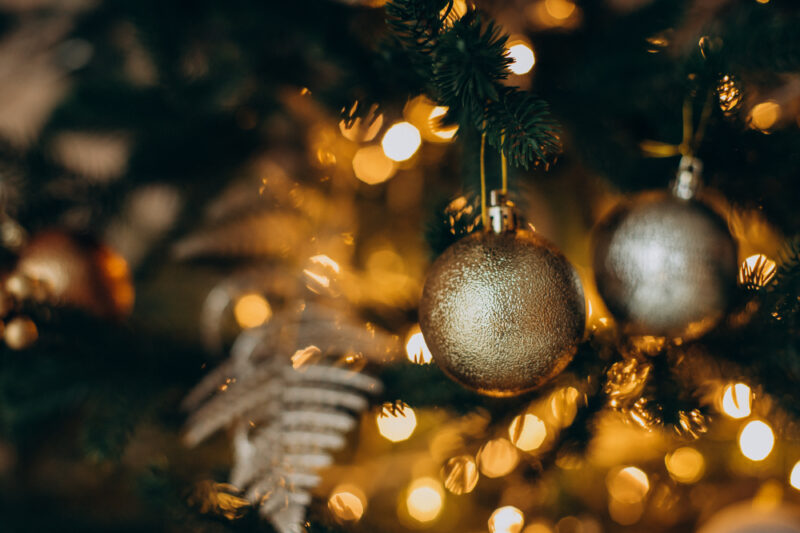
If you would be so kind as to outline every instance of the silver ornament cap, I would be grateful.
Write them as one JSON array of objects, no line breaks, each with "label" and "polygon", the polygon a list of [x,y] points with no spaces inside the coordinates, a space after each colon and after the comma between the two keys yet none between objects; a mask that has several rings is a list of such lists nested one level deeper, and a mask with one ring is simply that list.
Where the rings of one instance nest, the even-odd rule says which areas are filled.
[{"label": "silver ornament cap", "polygon": [[494,194],[489,211],[492,230],[468,235],[447,249],[433,264],[425,284],[419,310],[422,333],[434,359],[446,374],[461,384],[482,394],[500,397],[517,395],[538,387],[559,373],[569,363],[584,332],[585,318],[585,302],[579,278],[571,265],[555,247],[532,231],[516,228],[516,213],[502,195]]},{"label": "silver ornament cap", "polygon": [[737,268],[736,245],[723,218],[705,204],[693,198],[700,185],[700,164],[696,159],[684,157],[673,185],[673,192],[647,192],[621,204],[597,227],[594,236],[594,271],[598,290],[611,312],[629,334],[688,339],[699,337],[716,325],[726,312],[736,282]]}]

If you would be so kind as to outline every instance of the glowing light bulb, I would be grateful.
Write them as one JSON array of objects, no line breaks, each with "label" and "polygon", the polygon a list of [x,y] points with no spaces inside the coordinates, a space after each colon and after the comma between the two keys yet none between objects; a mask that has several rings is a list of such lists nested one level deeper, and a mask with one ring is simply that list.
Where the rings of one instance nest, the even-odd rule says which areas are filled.
[{"label": "glowing light bulb", "polygon": [[679,482],[688,484],[697,482],[702,477],[705,467],[705,461],[702,454],[694,448],[688,447],[683,447],[677,449],[665,457],[665,463],[670,476],[674,479]]},{"label": "glowing light bulb", "polygon": [[629,466],[619,469],[612,470],[607,478],[606,482],[609,493],[611,497],[619,502],[629,504],[638,503],[645,497],[649,490],[649,482],[647,474],[639,468],[633,466]]},{"label": "glowing light bulb", "polygon": [[419,522],[425,523],[434,521],[439,515],[442,509],[444,493],[439,483],[434,478],[426,477],[414,481],[408,488],[406,500],[406,505],[408,513],[411,517]]},{"label": "glowing light bulb", "polygon": [[419,325],[415,325],[408,333],[406,347],[407,358],[412,362],[418,364],[429,364],[432,360],[432,355],[426,344],[420,329]]},{"label": "glowing light bulb", "polygon": [[791,472],[789,480],[792,487],[800,491],[800,460],[794,466]]},{"label": "glowing light bulb", "polygon": [[753,461],[761,461],[767,458],[773,449],[775,440],[773,432],[769,425],[762,421],[758,420],[753,420],[744,426],[739,435],[739,446],[741,451],[744,456]]},{"label": "glowing light bulb", "polygon": [[722,398],[722,411],[728,416],[735,419],[745,418],[751,414],[751,389],[745,383],[735,383],[727,386],[724,390]]},{"label": "glowing light bulb", "polygon": [[531,451],[540,447],[544,442],[547,436],[547,428],[544,422],[538,417],[532,414],[526,414],[523,416],[518,416],[514,418],[509,428],[509,434],[511,442],[518,448],[524,451]]},{"label": "glowing light bulb", "polygon": [[474,459],[468,455],[462,455],[449,459],[443,467],[441,472],[445,487],[454,494],[459,495],[471,492],[477,484],[479,477],[477,465]]},{"label": "glowing light bulb", "polygon": [[412,434],[416,428],[417,422],[415,414],[412,408],[404,404],[400,405],[389,404],[385,404],[380,412],[377,414],[376,419],[379,431],[383,437],[392,442],[399,442],[408,439]]},{"label": "glowing light bulb", "polygon": [[505,506],[495,510],[492,514],[488,522],[489,529],[491,533],[520,533],[524,523],[524,515],[519,509],[513,506]]},{"label": "glowing light bulb", "polygon": [[523,42],[517,42],[510,45],[505,54],[514,61],[508,67],[514,74],[521,75],[530,72],[535,64],[535,56],[533,51],[530,46]]},{"label": "glowing light bulb", "polygon": [[421,144],[421,135],[418,129],[408,122],[399,122],[390,127],[385,134],[382,140],[383,153],[391,160],[399,162],[407,160],[413,156],[419,148]]},{"label": "glowing light bulb", "polygon": [[270,305],[262,295],[254,293],[248,293],[239,297],[234,306],[234,316],[239,326],[244,329],[253,328],[268,322],[272,315],[272,311]]},{"label": "glowing light bulb", "polygon": [[360,488],[352,485],[338,485],[332,492],[328,501],[328,507],[331,513],[339,520],[353,522],[357,521],[363,516],[366,506],[366,496]]}]

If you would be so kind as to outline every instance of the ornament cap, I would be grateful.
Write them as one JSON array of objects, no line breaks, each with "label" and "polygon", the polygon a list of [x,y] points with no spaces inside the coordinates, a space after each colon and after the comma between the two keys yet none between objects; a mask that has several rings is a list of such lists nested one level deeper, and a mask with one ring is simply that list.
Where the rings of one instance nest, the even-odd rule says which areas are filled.
[{"label": "ornament cap", "polygon": [[697,158],[685,154],[680,160],[678,172],[672,186],[672,192],[674,196],[686,200],[694,198],[702,183],[702,162]]},{"label": "ornament cap", "polygon": [[507,194],[500,190],[492,190],[490,193],[490,199],[488,208],[489,226],[487,230],[493,233],[499,234],[516,231],[518,227],[518,218],[514,204],[507,199]]}]

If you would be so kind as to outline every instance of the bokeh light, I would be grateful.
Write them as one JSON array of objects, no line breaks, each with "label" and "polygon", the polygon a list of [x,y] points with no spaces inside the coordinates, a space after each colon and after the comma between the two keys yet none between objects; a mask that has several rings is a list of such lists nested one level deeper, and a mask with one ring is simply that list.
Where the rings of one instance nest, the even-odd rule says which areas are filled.
[{"label": "bokeh light", "polygon": [[756,105],[751,109],[749,117],[752,127],[764,131],[768,130],[775,125],[781,115],[781,109],[779,104],[775,101],[769,100]]},{"label": "bokeh light", "polygon": [[466,455],[461,455],[448,460],[442,468],[442,476],[445,488],[452,493],[458,495],[469,493],[473,490],[477,484],[479,477],[477,465],[473,457]]},{"label": "bokeh light", "polygon": [[522,75],[531,71],[535,64],[535,55],[531,47],[525,42],[518,41],[510,43],[506,55],[514,61],[508,67],[511,72],[518,75]]},{"label": "bokeh light", "polygon": [[569,0],[545,0],[545,7],[547,14],[555,19],[562,20],[569,18],[572,15],[576,8],[576,4]]},{"label": "bokeh light", "polygon": [[363,516],[366,506],[366,497],[363,491],[359,488],[353,485],[339,485],[332,491],[328,501],[328,507],[330,511],[338,520],[352,522],[358,521]]},{"label": "bokeh light", "polygon": [[443,140],[451,140],[456,134],[458,130],[458,126],[441,127],[440,122],[441,118],[447,113],[448,108],[444,106],[435,106],[431,111],[428,118],[432,133],[437,137]]},{"label": "bokeh light", "polygon": [[553,533],[552,529],[546,524],[542,523],[535,523],[527,526],[523,529],[522,533]]},{"label": "bokeh light", "polygon": [[759,287],[762,287],[769,283],[774,276],[776,271],[776,263],[763,254],[755,254],[747,257],[740,266],[739,273],[739,284],[749,283]]},{"label": "bokeh light", "polygon": [[427,364],[432,362],[432,355],[426,344],[420,329],[420,325],[415,325],[410,330],[407,336],[406,350],[407,358],[412,362],[418,364]]},{"label": "bokeh light", "polygon": [[515,417],[509,427],[509,433],[511,442],[518,448],[524,451],[531,451],[540,447],[546,439],[547,435],[547,428],[544,422],[538,417],[532,414],[523,414]]},{"label": "bokeh light", "polygon": [[257,327],[267,322],[272,316],[272,309],[268,302],[261,294],[253,293],[248,293],[239,297],[234,306],[234,316],[238,325],[244,329]]},{"label": "bokeh light", "polygon": [[517,449],[506,439],[501,438],[488,441],[481,449],[478,453],[477,460],[481,473],[490,478],[497,478],[508,474],[516,467],[519,459]]},{"label": "bokeh light", "polygon": [[558,389],[552,393],[549,404],[551,421],[560,427],[567,427],[572,423],[577,413],[578,407],[578,401],[580,394],[576,388],[570,386]]},{"label": "bokeh light", "polygon": [[444,498],[444,493],[439,482],[432,478],[428,477],[424,477],[416,480],[408,487],[406,501],[406,506],[408,513],[411,517],[419,522],[425,523],[434,521],[440,514],[443,506]]},{"label": "bokeh light", "polygon": [[743,383],[737,383],[726,386],[723,391],[721,406],[722,412],[728,416],[735,419],[745,418],[751,414],[751,390],[749,386]]},{"label": "bokeh light", "polygon": [[524,522],[524,515],[519,509],[513,506],[505,506],[495,510],[490,517],[488,523],[490,533],[521,533]]},{"label": "bokeh light", "polygon": [[790,484],[794,489],[800,490],[800,460],[794,466],[791,471],[789,479]]},{"label": "bokeh light", "polygon": [[753,461],[761,461],[767,458],[771,452],[775,441],[773,432],[770,426],[764,422],[759,420],[754,420],[747,423],[742,429],[739,435],[739,446],[741,451],[744,456]]},{"label": "bokeh light", "polygon": [[639,468],[632,466],[620,468],[612,470],[607,477],[606,482],[609,494],[613,499],[623,503],[636,503],[642,501],[648,492],[650,487],[647,474]]},{"label": "bokeh light", "polygon": [[419,148],[422,142],[419,130],[414,126],[407,122],[399,122],[390,127],[384,135],[382,142],[383,153],[391,160],[399,162],[407,160],[413,156]]},{"label": "bokeh light", "polygon": [[352,161],[353,170],[356,178],[365,183],[371,185],[379,184],[388,180],[395,174],[397,167],[394,161],[387,157],[381,147],[377,146],[367,146],[359,149],[355,154]]},{"label": "bokeh light", "polygon": [[378,429],[381,435],[388,440],[392,442],[399,442],[408,439],[413,433],[417,424],[416,416],[412,408],[404,404],[385,404],[376,417]]},{"label": "bokeh light", "polygon": [[702,476],[705,470],[705,461],[703,455],[698,451],[691,447],[680,447],[665,457],[665,463],[670,476],[675,480],[682,483],[689,484],[697,482]]}]

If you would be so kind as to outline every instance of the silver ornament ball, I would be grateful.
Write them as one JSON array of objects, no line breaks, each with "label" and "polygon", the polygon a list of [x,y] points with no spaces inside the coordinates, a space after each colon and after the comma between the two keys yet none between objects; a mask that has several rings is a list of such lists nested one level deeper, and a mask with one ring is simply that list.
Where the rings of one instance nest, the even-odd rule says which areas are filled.
[{"label": "silver ornament ball", "polygon": [[563,255],[544,239],[528,230],[494,232],[478,232],[465,237],[446,250],[433,264],[425,284],[420,305],[420,324],[426,343],[438,365],[454,380],[482,394],[500,397],[517,395],[536,388],[560,372],[569,363],[583,334],[585,322],[585,303],[581,284],[573,268]]},{"label": "silver ornament ball", "polygon": [[705,204],[694,199],[682,199],[665,192],[653,192],[640,195],[616,208],[597,228],[594,237],[594,273],[599,292],[612,314],[621,322],[626,333],[688,339],[699,337],[717,324],[727,309],[737,275],[736,245],[723,219]]}]

